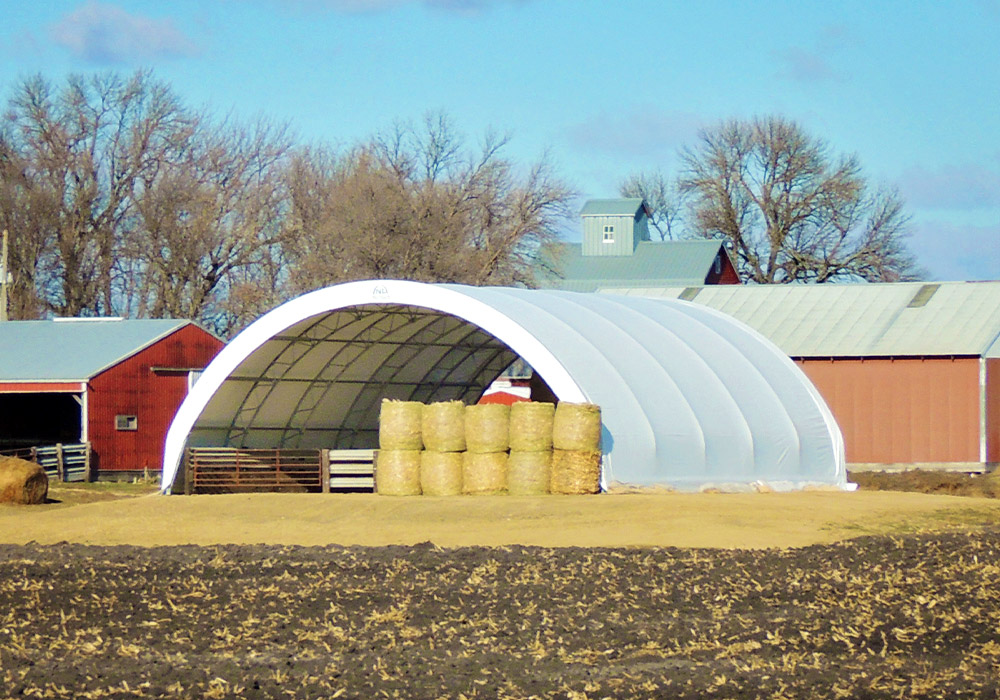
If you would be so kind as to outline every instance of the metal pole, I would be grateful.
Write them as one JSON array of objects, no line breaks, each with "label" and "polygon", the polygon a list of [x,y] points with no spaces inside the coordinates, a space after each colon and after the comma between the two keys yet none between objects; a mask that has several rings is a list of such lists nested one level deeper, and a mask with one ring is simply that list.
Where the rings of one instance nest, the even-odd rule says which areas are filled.
[{"label": "metal pole", "polygon": [[5,228],[2,232],[2,245],[0,245],[0,322],[8,321],[7,301],[9,272],[8,271],[8,232]]}]

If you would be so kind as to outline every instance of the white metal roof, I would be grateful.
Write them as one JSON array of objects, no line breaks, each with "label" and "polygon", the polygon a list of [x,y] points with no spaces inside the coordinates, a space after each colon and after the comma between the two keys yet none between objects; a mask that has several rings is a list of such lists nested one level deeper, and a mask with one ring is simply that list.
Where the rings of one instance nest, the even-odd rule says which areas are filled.
[{"label": "white metal roof", "polygon": [[458,398],[473,403],[504,368],[520,355],[542,376],[560,400],[597,402],[603,410],[604,483],[668,484],[683,488],[762,481],[787,485],[821,484],[843,486],[846,479],[841,433],[822,399],[799,369],[776,347],[747,327],[715,311],[682,301],[637,299],[595,294],[391,281],[368,281],[344,284],[309,293],[271,311],[241,333],[208,366],[177,413],[166,439],[162,487],[170,491],[185,446],[372,448],[377,445],[378,410],[383,397],[429,401]]},{"label": "white metal roof", "polygon": [[751,326],[793,357],[949,356],[958,354],[1000,358],[1000,282],[911,283],[726,286],[602,289],[605,293],[661,299],[686,299],[723,312]]}]

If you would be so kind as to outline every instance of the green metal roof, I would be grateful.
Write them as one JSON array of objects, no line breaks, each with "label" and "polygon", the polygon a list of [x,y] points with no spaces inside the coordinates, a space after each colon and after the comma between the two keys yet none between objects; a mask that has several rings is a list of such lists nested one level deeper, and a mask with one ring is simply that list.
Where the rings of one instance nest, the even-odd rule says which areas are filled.
[{"label": "green metal roof", "polygon": [[561,273],[561,277],[550,276],[539,279],[539,287],[591,292],[603,288],[629,287],[687,286],[704,284],[722,245],[719,241],[700,241],[640,242],[632,255],[610,256],[584,256],[580,244],[560,244],[550,249],[550,258]]},{"label": "green metal roof", "polygon": [[596,199],[588,200],[584,205],[580,213],[581,216],[635,216],[643,205],[643,198],[618,198],[616,199]]},{"label": "green metal roof", "polygon": [[963,282],[852,284],[667,287],[636,285],[627,289],[608,285],[602,291],[636,296],[684,299],[719,310],[755,328],[792,357],[879,357],[963,355],[1000,358],[1000,281],[985,282]]},{"label": "green metal roof", "polygon": [[0,323],[0,381],[85,381],[189,323],[184,320],[58,319],[38,321],[8,321]]}]

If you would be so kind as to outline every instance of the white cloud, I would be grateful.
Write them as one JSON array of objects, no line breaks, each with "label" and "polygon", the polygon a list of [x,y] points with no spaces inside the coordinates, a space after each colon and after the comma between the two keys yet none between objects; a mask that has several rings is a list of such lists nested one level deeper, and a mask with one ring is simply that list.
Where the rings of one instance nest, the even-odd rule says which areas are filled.
[{"label": "white cloud", "polygon": [[529,0],[280,0],[283,4],[308,9],[325,9],[349,14],[374,13],[386,11],[409,4],[421,4],[434,9],[461,14],[477,14],[495,6],[523,4]]},{"label": "white cloud", "polygon": [[619,115],[597,114],[569,129],[569,137],[574,147],[582,151],[599,152],[623,156],[646,156],[650,161],[672,156],[682,146],[694,144],[699,130],[705,126],[705,120],[695,114],[686,112],[668,112],[650,107],[636,106],[627,114]]},{"label": "white cloud", "polygon": [[778,73],[779,77],[801,83],[811,83],[837,81],[842,80],[843,76],[834,66],[832,59],[844,49],[857,43],[849,28],[844,25],[836,24],[823,27],[810,48],[795,45],[783,50],[776,50],[771,53],[781,66]]},{"label": "white cloud", "polygon": [[966,225],[944,222],[925,221],[914,224],[908,248],[917,256],[919,264],[926,268],[935,280],[995,280],[1000,278],[1000,224],[989,226]]},{"label": "white cloud", "polygon": [[83,58],[96,63],[113,64],[190,55],[196,52],[196,45],[178,29],[170,19],[155,19],[133,14],[113,4],[90,1],[66,15],[51,28],[51,36],[57,43]]},{"label": "white cloud", "polygon": [[982,165],[973,163],[960,165],[946,165],[931,171],[918,165],[907,169],[898,180],[900,189],[912,207],[967,210],[1000,207],[1000,170],[992,169]]}]

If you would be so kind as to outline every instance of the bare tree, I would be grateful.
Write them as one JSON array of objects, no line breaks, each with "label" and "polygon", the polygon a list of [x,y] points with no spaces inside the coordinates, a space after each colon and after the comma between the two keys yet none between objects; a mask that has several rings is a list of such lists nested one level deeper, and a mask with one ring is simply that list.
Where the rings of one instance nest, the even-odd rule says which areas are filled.
[{"label": "bare tree", "polygon": [[148,72],[138,72],[126,79],[112,72],[89,77],[71,76],[60,91],[40,76],[22,81],[16,88],[6,113],[1,138],[13,166],[2,173],[4,190],[17,211],[8,215],[23,219],[11,225],[18,264],[14,271],[23,282],[33,282],[35,296],[44,309],[61,315],[104,314],[120,311],[116,291],[116,257],[133,228],[134,200],[132,196],[139,180],[165,160],[171,150],[191,136],[190,120],[167,85],[153,80]]},{"label": "bare tree", "polygon": [[630,175],[619,184],[619,194],[624,197],[644,199],[651,212],[649,223],[659,235],[661,241],[678,239],[684,236],[683,221],[686,199],[686,192],[680,189],[676,181],[672,180],[660,170],[648,172],[642,172]]},{"label": "bare tree", "polygon": [[915,279],[921,274],[905,247],[908,219],[896,191],[870,188],[854,155],[833,159],[825,142],[807,135],[797,123],[778,117],[765,117],[746,121],[732,120],[701,133],[699,146],[682,151],[684,166],[680,188],[692,198],[693,222],[697,235],[728,240],[738,256],[740,272],[745,279],[760,283],[825,282],[841,279],[892,281]]},{"label": "bare tree", "polygon": [[140,224],[129,259],[141,272],[141,285],[131,290],[136,314],[199,319],[223,336],[246,321],[244,314],[252,313],[250,299],[258,298],[267,286],[275,286],[283,266],[276,263],[285,205],[285,193],[282,172],[290,142],[285,128],[262,120],[250,126],[211,123],[204,116],[197,120],[193,138],[156,169],[135,195],[136,210]]},{"label": "bare tree", "polygon": [[510,138],[487,132],[476,150],[468,150],[445,115],[430,115],[420,127],[400,125],[339,157],[322,149],[302,150],[288,169],[291,209],[286,246],[294,289],[303,290],[333,282],[367,278],[393,278],[485,284],[533,285],[540,246],[556,239],[572,193],[543,158],[522,175],[502,154]]}]

